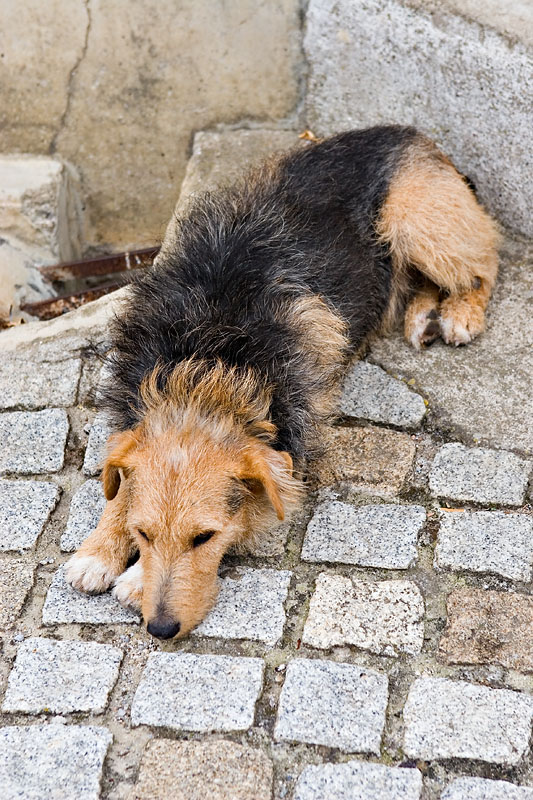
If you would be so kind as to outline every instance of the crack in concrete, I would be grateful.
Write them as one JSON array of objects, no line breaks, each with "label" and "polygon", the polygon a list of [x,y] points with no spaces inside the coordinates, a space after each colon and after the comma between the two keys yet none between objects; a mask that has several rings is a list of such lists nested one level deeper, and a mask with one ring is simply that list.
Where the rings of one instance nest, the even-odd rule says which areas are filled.
[{"label": "crack in concrete", "polygon": [[54,155],[57,151],[57,140],[64,129],[71,110],[73,84],[75,76],[79,68],[87,53],[89,37],[92,25],[92,17],[90,4],[90,0],[82,0],[87,14],[87,22],[85,31],[84,40],[80,54],[70,71],[68,76],[65,108],[59,122],[58,128],[51,141],[49,151],[50,155]]}]

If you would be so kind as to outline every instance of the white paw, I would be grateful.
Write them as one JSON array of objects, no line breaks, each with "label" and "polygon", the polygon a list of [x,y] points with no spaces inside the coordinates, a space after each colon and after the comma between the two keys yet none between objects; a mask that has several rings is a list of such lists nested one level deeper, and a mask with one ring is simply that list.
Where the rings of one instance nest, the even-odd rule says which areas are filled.
[{"label": "white paw", "polygon": [[101,593],[107,590],[116,577],[116,573],[96,556],[80,556],[76,554],[66,563],[65,570],[65,576],[68,583],[77,590],[91,594]]},{"label": "white paw", "polygon": [[115,580],[115,584],[112,593],[123,606],[136,610],[140,610],[142,597],[143,579],[143,570],[140,560],[130,567],[121,575]]},{"label": "white paw", "polygon": [[446,344],[449,344],[457,346],[468,344],[477,334],[477,332],[471,333],[466,327],[450,316],[441,318],[441,324],[442,336]]},{"label": "white paw", "polygon": [[410,343],[416,350],[420,350],[423,346],[431,344],[441,334],[439,321],[436,315],[431,318],[426,310],[417,314],[410,320],[407,338]]}]

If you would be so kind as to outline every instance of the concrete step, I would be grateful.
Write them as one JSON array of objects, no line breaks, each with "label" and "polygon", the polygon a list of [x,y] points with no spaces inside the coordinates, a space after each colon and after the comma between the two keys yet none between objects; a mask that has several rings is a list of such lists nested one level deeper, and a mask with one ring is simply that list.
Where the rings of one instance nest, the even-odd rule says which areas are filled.
[{"label": "concrete step", "polygon": [[318,136],[345,129],[393,122],[416,125],[438,142],[459,168],[473,180],[485,205],[508,227],[532,237],[533,171],[530,164],[533,139],[533,7],[531,3],[487,0],[309,0],[304,45],[310,71],[306,101],[307,123]]},{"label": "concrete step", "polygon": [[0,156],[0,318],[7,319],[17,317],[20,304],[52,296],[54,290],[44,281],[35,266],[80,258],[82,250],[82,208],[76,174],[72,167],[56,159],[24,155]]}]

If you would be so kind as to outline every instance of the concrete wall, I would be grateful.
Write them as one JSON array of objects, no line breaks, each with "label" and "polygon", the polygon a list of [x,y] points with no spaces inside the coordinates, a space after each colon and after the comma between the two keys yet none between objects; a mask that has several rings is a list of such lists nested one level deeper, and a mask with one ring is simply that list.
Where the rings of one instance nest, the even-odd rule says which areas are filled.
[{"label": "concrete wall", "polygon": [[0,0],[0,153],[22,152],[59,155],[75,165],[80,173],[82,196],[86,199],[87,239],[92,244],[109,243],[117,246],[149,243],[161,237],[177,198],[194,131],[221,123],[255,120],[268,123],[292,118],[300,98],[302,61],[299,0],[45,0]]},{"label": "concrete wall", "polygon": [[522,2],[512,3],[507,0],[309,0],[305,46],[310,73],[307,101],[308,124],[319,135],[342,129],[392,122],[416,125],[435,139],[477,186],[482,199],[506,226],[533,236],[533,175],[531,156],[533,141],[533,7]]}]

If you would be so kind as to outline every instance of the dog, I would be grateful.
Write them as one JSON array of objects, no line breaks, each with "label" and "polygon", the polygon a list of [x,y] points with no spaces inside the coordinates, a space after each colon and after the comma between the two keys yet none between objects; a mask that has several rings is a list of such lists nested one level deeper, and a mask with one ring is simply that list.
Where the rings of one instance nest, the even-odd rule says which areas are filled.
[{"label": "dog", "polygon": [[[271,160],[247,176],[240,184],[196,199],[183,218],[171,222],[155,265],[132,283],[126,305],[112,324],[108,382],[101,401],[118,431],[110,437],[102,477],[107,504],[99,524],[66,566],[67,581],[79,591],[98,593],[111,587],[120,603],[141,610],[149,633],[161,639],[183,637],[202,620],[216,600],[219,563],[229,547],[245,543],[298,506],[303,494],[302,475],[319,448],[319,430],[334,410],[341,378],[350,359],[360,353],[371,335],[389,329],[404,312],[405,338],[418,350],[440,337],[449,345],[465,345],[483,330],[485,311],[498,271],[498,232],[495,224],[478,202],[468,182],[434,143],[411,127],[383,126],[341,133]],[[137,551],[139,560],[126,568]]]}]

